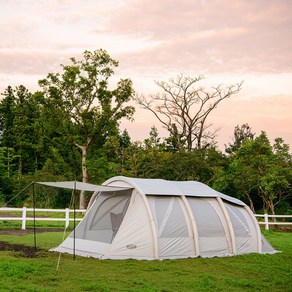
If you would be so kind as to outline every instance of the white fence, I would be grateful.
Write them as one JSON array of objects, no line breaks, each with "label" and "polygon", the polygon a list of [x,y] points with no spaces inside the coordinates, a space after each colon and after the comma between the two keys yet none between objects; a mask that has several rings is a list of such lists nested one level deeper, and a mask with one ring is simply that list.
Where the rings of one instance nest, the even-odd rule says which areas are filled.
[{"label": "white fence", "polygon": [[259,221],[260,226],[261,225],[265,225],[265,230],[269,230],[269,225],[292,225],[292,222],[278,221],[274,222],[269,221],[269,218],[292,218],[292,215],[277,215],[259,214],[255,214],[256,217],[264,218],[264,221]]},{"label": "white fence", "polygon": [[[22,221],[22,229],[26,229],[26,221],[57,221],[65,222],[65,227],[68,227],[70,222],[74,221],[74,218],[70,217],[70,213],[72,213],[75,211],[69,208],[63,209],[35,209],[36,214],[38,212],[55,212],[53,213],[59,212],[64,213],[64,218],[42,217],[37,215],[34,219],[33,215],[27,216],[27,212],[33,212],[34,209],[25,207],[21,208],[8,208],[0,208],[1,213],[7,212],[10,216],[4,216],[0,217],[0,221]],[[255,216],[260,218],[264,218],[264,221],[259,221],[259,225],[264,225],[266,230],[269,230],[269,225],[292,225],[292,222],[288,222],[278,221],[277,222],[269,221],[269,218],[292,218],[292,215],[277,215],[259,214],[255,214]],[[16,216],[12,217],[10,212],[19,212],[22,216]],[[79,209],[74,212],[83,213],[84,214],[86,210],[82,209]],[[81,221],[83,218],[75,218],[76,221]]]},{"label": "white fence", "polygon": [[[74,210],[68,208],[64,209],[43,209],[35,208],[37,209],[22,207],[24,208],[10,208],[4,207],[6,208],[0,208],[0,212],[2,213],[7,212],[10,217],[8,216],[4,216],[0,217],[0,222],[1,220],[6,221],[22,221],[22,229],[26,229],[26,222],[29,221],[58,221],[65,222],[65,227],[67,228],[68,227],[70,222],[74,221],[74,218],[70,217],[70,213],[74,213]],[[34,212],[35,210],[35,213],[41,212],[45,212],[64,213],[64,218],[42,217],[41,216],[36,214],[36,215],[35,219],[33,215],[27,216],[27,212]],[[82,213],[84,214],[86,210],[82,209],[76,209],[75,212],[78,213]],[[18,212],[22,215],[20,216],[11,216],[11,212]],[[83,219],[81,218],[75,218],[75,221],[80,221]]]}]

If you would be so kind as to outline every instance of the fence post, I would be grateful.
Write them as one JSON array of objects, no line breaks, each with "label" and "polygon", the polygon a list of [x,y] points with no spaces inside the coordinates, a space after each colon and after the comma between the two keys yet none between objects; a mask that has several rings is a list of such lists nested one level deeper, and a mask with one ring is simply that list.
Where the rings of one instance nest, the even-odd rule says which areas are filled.
[{"label": "fence post", "polygon": [[70,215],[69,208],[66,208],[65,211],[65,228],[68,228],[70,220],[68,219],[70,219]]},{"label": "fence post", "polygon": [[265,230],[269,230],[268,214],[265,213],[264,215],[265,221]]},{"label": "fence post", "polygon": [[22,214],[22,230],[25,230],[26,228],[26,214],[27,208],[25,207],[23,207]]}]

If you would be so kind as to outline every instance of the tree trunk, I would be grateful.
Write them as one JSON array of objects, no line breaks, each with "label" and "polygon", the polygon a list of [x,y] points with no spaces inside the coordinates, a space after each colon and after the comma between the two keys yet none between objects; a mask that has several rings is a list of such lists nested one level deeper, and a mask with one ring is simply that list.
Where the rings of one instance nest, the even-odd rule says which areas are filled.
[{"label": "tree trunk", "polygon": [[[271,211],[272,215],[275,215],[275,208],[274,204],[272,200],[270,200],[269,204]],[[273,222],[276,222],[276,218],[274,216],[273,218]]]},{"label": "tree trunk", "polygon": [[35,154],[35,174],[37,172],[38,168],[38,157],[36,153]]},{"label": "tree trunk", "polygon": [[22,173],[22,156],[20,155],[19,159],[18,172],[18,176],[21,177]]},{"label": "tree trunk", "polygon": [[191,151],[192,149],[192,132],[190,131],[187,137],[187,147],[188,151]]},{"label": "tree trunk", "polygon": [[251,197],[250,197],[248,192],[245,193],[247,198],[249,202],[250,208],[254,214],[256,213],[254,207]]},{"label": "tree trunk", "polygon": [[266,194],[265,190],[260,186],[259,185],[260,193],[261,191],[260,196],[262,198],[263,204],[263,209],[266,215],[267,214],[268,214],[270,207],[269,201],[268,197],[269,199],[267,192]]},{"label": "tree trunk", "polygon": [[7,176],[9,179],[10,175],[10,160],[9,153],[9,149],[7,146]]},{"label": "tree trunk", "polygon": [[[82,155],[82,182],[88,183],[88,172],[86,164],[87,156],[87,147],[85,146],[79,146],[81,145],[77,146],[81,149]],[[85,191],[81,191],[80,194],[79,208],[81,209],[85,209],[86,207]]]}]

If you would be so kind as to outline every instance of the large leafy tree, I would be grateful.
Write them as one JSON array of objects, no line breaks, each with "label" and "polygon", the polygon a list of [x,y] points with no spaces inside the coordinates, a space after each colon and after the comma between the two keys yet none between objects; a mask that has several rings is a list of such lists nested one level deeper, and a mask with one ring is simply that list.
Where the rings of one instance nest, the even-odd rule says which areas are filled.
[{"label": "large leafy tree", "polygon": [[11,177],[12,171],[11,169],[13,166],[14,159],[15,157],[13,148],[4,147],[0,147],[0,204],[5,202],[8,198],[8,194],[11,193],[12,185],[12,181]]},{"label": "large leafy tree", "polygon": [[21,175],[30,172],[37,171],[41,166],[41,158],[43,150],[42,137],[43,137],[41,115],[41,108],[38,102],[38,94],[32,94],[22,85],[21,85],[13,89],[9,85],[2,95],[4,96],[0,104],[1,127],[1,146],[4,147],[13,148],[15,153],[14,154],[18,156],[18,174]]},{"label": "large leafy tree", "polygon": [[243,82],[225,87],[219,85],[208,90],[197,84],[204,78],[200,76],[195,78],[180,75],[175,78],[170,79],[169,82],[155,82],[162,89],[162,93],[148,96],[142,95],[136,97],[138,104],[143,108],[152,112],[158,120],[168,131],[170,135],[171,144],[176,145],[177,148],[185,148],[190,151],[194,148],[201,149],[210,145],[215,137],[216,131],[211,129],[212,125],[208,123],[208,117],[222,101],[239,92]]},{"label": "large leafy tree", "polygon": [[[118,131],[119,121],[123,118],[131,119],[134,112],[134,107],[125,104],[130,100],[134,93],[131,80],[129,79],[122,79],[118,81],[116,88],[109,90],[109,79],[114,73],[114,68],[118,66],[118,62],[110,57],[108,53],[104,50],[100,49],[92,52],[88,51],[84,51],[82,61],[71,57],[69,65],[62,65],[62,73],[49,73],[46,79],[40,80],[39,84],[43,90],[46,99],[45,102],[48,113],[48,117],[55,126],[55,131],[60,135],[66,135],[74,145],[80,150],[82,157],[82,181],[87,183],[88,179],[87,160],[89,151],[92,145],[103,145],[107,138]],[[80,208],[84,208],[86,203],[84,193],[80,194]]]},{"label": "large leafy tree", "polygon": [[1,94],[3,97],[0,104],[0,145],[3,146],[7,147],[11,147],[13,143],[13,127],[15,115],[16,100],[13,88],[10,86],[8,86],[5,91]]},{"label": "large leafy tree", "polygon": [[282,201],[291,196],[291,180],[292,176],[291,165],[291,156],[289,153],[289,147],[279,138],[275,140],[275,143],[272,147],[265,132],[263,132],[253,140],[245,140],[242,146],[234,153],[233,160],[230,165],[229,172],[225,179],[232,183],[235,193],[246,198],[254,212],[253,203],[259,199],[262,201],[262,205],[265,212],[275,214],[275,207]]},{"label": "large leafy tree", "polygon": [[0,176],[2,180],[1,187],[6,201],[10,199],[13,195],[21,190],[24,186],[22,185],[23,177],[28,174],[33,174],[42,168],[45,162],[48,151],[48,146],[43,142],[51,140],[44,137],[44,132],[42,116],[42,108],[38,101],[39,99],[39,93],[33,94],[27,90],[25,86],[21,85],[13,88],[9,85],[2,94],[3,97],[0,103],[0,146],[2,159],[0,163],[2,168]]}]

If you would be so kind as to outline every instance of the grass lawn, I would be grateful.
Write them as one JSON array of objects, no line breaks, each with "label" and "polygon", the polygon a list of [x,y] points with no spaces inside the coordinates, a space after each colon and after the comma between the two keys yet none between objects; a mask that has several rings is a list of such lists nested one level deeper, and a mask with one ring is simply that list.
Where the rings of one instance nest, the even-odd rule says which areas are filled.
[{"label": "grass lawn", "polygon": [[[0,252],[0,291],[140,291],[292,291],[292,233],[276,231],[263,232],[274,248],[283,252],[272,255],[265,255],[253,254],[233,257],[202,259],[204,258],[157,261],[119,260],[100,260],[78,257],[73,261],[72,256],[62,254],[59,268],[56,272],[59,253],[47,252],[48,249],[57,245],[62,241],[63,232],[50,232],[37,234],[37,242],[38,246],[37,257],[32,258],[24,257],[22,253],[8,250]],[[16,244],[34,245],[33,234],[17,235],[6,235],[0,234],[0,240]]]}]

